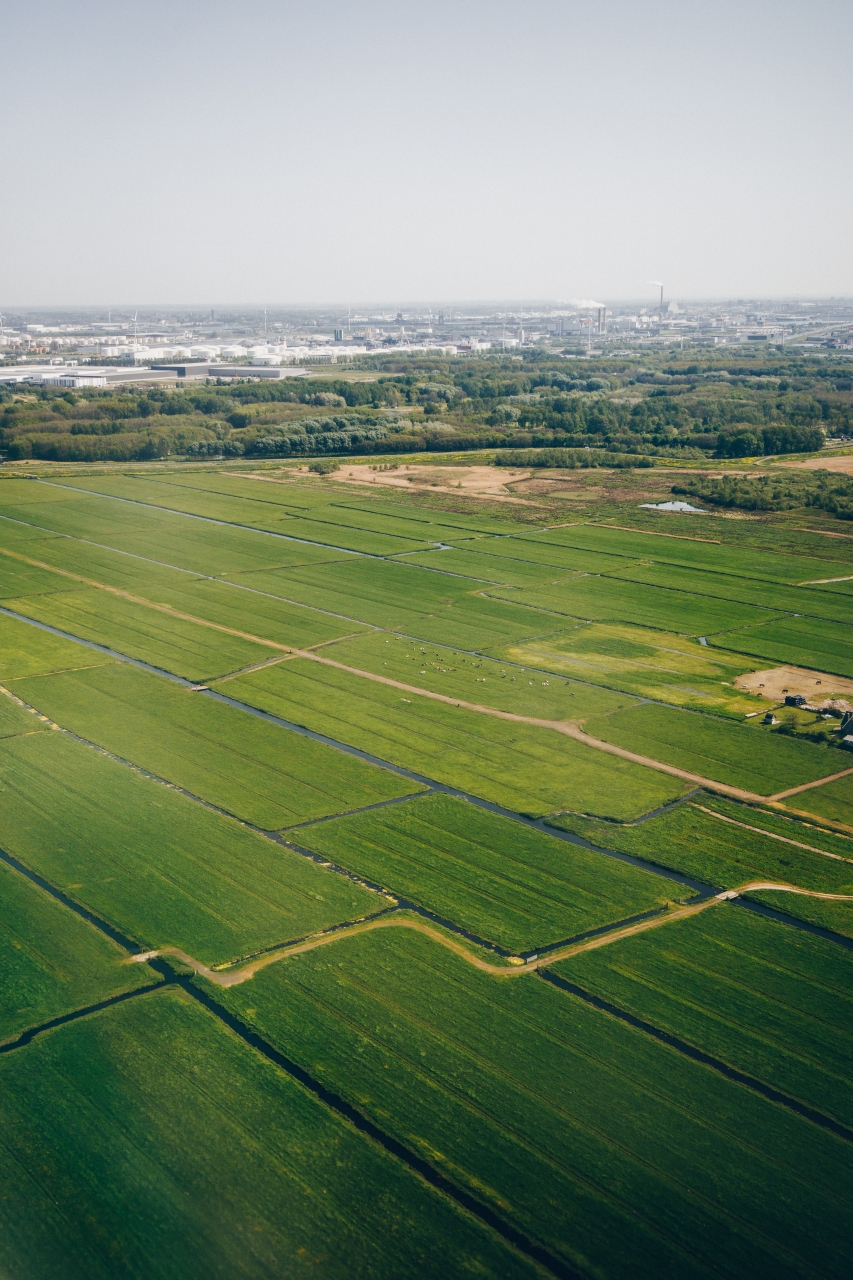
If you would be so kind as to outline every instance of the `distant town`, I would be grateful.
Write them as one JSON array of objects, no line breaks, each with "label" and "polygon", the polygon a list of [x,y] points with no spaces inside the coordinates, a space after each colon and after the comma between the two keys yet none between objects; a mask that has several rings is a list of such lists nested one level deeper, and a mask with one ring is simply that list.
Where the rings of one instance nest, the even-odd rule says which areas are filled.
[{"label": "distant town", "polygon": [[378,310],[206,309],[202,310],[124,309],[27,310],[0,314],[0,380],[7,383],[24,382],[70,387],[103,386],[112,383],[193,378],[291,377],[305,366],[339,363],[374,352],[428,352],[451,356],[540,348],[576,358],[620,355],[659,348],[749,347],[755,344],[820,352],[853,350],[853,299],[698,302],[669,300],[661,286],[655,303],[606,304],[590,300],[526,306],[426,307]]}]

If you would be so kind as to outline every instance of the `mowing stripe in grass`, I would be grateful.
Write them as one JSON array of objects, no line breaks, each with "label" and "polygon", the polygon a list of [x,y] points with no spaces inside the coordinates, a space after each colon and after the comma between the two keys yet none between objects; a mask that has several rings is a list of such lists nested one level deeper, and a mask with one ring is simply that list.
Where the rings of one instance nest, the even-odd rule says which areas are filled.
[{"label": "mowing stripe in grass", "polygon": [[37,1036],[56,1028],[100,1012],[111,1007],[125,1002],[138,996],[149,994],[174,981],[170,976],[162,981],[119,994],[92,1005],[64,1014],[33,1027],[27,1029],[14,1039],[0,1045],[0,1055],[7,1053],[26,1046]]},{"label": "mowing stripe in grass", "polygon": [[292,1059],[283,1054],[186,977],[175,972],[173,981],[246,1044],[289,1075],[332,1110],[399,1160],[430,1185],[445,1195],[498,1234],[513,1247],[561,1280],[583,1280],[583,1273],[579,1272],[521,1231],[507,1223],[492,1209],[458,1186],[400,1141],[381,1129],[340,1095],[329,1089]]},{"label": "mowing stripe in grass", "polygon": [[597,1009],[656,1039],[681,1054],[756,1092],[770,1101],[783,1106],[847,1142],[853,1143],[853,1130],[755,1078],[734,1068],[688,1043],[666,1032],[555,974],[544,970],[537,970],[539,976],[552,985],[580,999]]}]

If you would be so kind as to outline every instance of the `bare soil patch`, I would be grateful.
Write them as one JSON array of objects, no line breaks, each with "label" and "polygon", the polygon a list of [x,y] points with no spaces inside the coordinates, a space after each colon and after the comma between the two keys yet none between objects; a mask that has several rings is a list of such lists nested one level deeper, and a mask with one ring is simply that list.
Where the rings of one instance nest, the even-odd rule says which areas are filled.
[{"label": "bare soil patch", "polygon": [[779,463],[780,466],[792,469],[825,470],[845,474],[853,475],[853,454],[821,458],[814,458],[802,461]]},{"label": "bare soil patch", "polygon": [[331,479],[351,483],[408,489],[426,489],[460,496],[485,497],[504,502],[530,505],[524,498],[513,496],[506,486],[511,482],[528,478],[529,472],[523,469],[503,468],[499,470],[490,466],[431,466],[402,464],[397,469],[384,471],[374,470],[370,464],[344,465],[332,475]]},{"label": "bare soil patch", "polygon": [[853,680],[817,671],[790,666],[781,666],[771,669],[748,673],[734,680],[735,687],[754,693],[774,702],[781,702],[786,695],[804,695],[812,703],[829,699],[837,696],[849,698],[853,697]]}]

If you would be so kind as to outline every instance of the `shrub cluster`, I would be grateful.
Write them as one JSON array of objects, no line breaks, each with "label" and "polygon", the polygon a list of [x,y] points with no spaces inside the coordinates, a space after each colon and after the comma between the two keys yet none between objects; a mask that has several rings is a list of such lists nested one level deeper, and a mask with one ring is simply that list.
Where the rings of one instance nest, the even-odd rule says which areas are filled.
[{"label": "shrub cluster", "polygon": [[495,461],[498,466],[529,467],[545,467],[553,469],[605,468],[648,468],[655,465],[649,456],[588,449],[579,450],[556,448],[546,448],[537,451],[525,450],[508,450],[497,455]]},{"label": "shrub cluster", "polygon": [[809,507],[826,511],[842,519],[853,519],[853,477],[822,470],[813,472],[778,476],[744,477],[739,476],[701,477],[673,486],[672,493],[693,496],[713,505],[748,510],[778,511]]}]

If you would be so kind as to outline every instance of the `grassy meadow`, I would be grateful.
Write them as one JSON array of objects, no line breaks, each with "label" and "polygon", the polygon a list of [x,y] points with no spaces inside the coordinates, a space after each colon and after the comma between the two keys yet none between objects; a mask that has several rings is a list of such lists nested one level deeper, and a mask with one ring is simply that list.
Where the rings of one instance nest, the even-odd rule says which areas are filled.
[{"label": "grassy meadow", "polygon": [[4,739],[0,751],[0,847],[147,949],[175,946],[211,965],[380,909],[382,898],[154,781],[56,732]]},{"label": "grassy meadow", "polygon": [[624,760],[596,752],[550,729],[508,722],[400,691],[305,659],[296,659],[234,678],[222,687],[233,697],[443,783],[513,809],[538,816],[564,807],[620,819],[638,816],[681,794],[684,789],[678,780]]},{"label": "grassy meadow", "polygon": [[785,925],[726,903],[658,930],[653,930],[555,964],[554,972],[639,1017],[851,1128],[853,1118],[853,957],[832,943],[803,932],[792,933]]},{"label": "grassy meadow", "polygon": [[484,938],[514,952],[528,951],[641,912],[659,907],[679,893],[678,886],[628,864],[605,858],[445,795],[432,795],[417,800],[313,825],[298,832],[299,843]]},{"label": "grassy meadow", "polygon": [[392,1274],[477,1275],[487,1280],[530,1280],[541,1274],[492,1233],[330,1110],[303,1087],[245,1045],[183,993],[171,987],[61,1029],[0,1060],[3,1130],[0,1265],[11,1274],[79,1280],[133,1280],[142,1274],[155,1280],[266,1280],[275,1276],[376,1280]]},{"label": "grassy meadow", "polygon": [[225,993],[223,1002],[327,1085],[350,1099],[408,1144],[582,1274],[603,1273],[615,1278],[706,1276],[707,1256],[725,1276],[845,1276],[850,1218],[850,1151],[848,1145],[540,980],[493,979],[412,931],[386,929],[344,941],[272,967]]},{"label": "grassy meadow", "polygon": [[144,964],[127,964],[124,952],[113,942],[7,864],[0,862],[0,1043],[11,1039],[28,1028],[159,980]]},{"label": "grassy meadow", "polygon": [[12,688],[17,695],[75,733],[259,827],[270,830],[408,794],[420,788],[391,773],[126,664],[116,663],[81,671],[15,681]]}]

